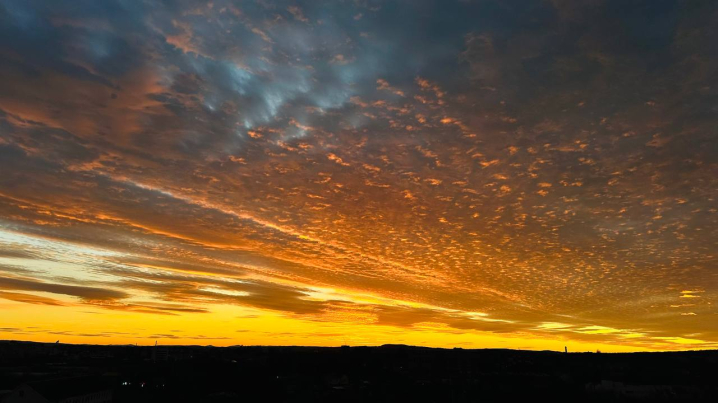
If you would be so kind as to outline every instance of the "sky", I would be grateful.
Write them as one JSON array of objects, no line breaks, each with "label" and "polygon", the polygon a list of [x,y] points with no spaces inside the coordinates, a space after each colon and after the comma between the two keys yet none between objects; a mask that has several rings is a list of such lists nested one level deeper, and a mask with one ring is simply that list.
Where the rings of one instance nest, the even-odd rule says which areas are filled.
[{"label": "sky", "polygon": [[315,345],[319,346],[405,344],[440,347],[624,351],[718,349],[718,3],[714,1],[616,0],[472,1],[384,0],[282,1],[0,0],[0,339],[107,344]]}]

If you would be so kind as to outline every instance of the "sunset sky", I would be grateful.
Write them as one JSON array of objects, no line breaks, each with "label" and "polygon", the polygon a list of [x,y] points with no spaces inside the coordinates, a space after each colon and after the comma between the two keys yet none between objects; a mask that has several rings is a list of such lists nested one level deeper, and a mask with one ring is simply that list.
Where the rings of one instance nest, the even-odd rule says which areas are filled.
[{"label": "sunset sky", "polygon": [[620,351],[718,349],[718,1],[611,0],[500,1],[496,0],[194,1],[0,0],[0,339],[107,344],[318,345],[377,345],[395,343],[442,347]]}]

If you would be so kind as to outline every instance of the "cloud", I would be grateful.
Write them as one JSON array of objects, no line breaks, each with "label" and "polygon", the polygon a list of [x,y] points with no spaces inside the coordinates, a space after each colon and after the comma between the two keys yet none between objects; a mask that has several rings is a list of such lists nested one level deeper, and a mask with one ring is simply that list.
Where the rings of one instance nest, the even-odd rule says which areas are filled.
[{"label": "cloud", "polygon": [[77,297],[87,301],[110,301],[127,298],[129,294],[116,290],[90,287],[49,283],[40,282],[27,279],[0,277],[0,288],[7,290],[38,291]]},{"label": "cloud", "polygon": [[0,292],[0,298],[2,298],[18,302],[22,302],[32,304],[44,305],[57,306],[64,306],[65,304],[59,301],[49,298],[34,295],[30,294],[21,293],[5,292]]},{"label": "cloud", "polygon": [[[30,293],[45,292],[75,297],[95,307],[127,313],[215,316],[223,306],[324,323],[391,326],[406,331],[431,328],[471,333],[555,335],[540,323],[566,323],[561,337],[661,346],[683,339],[716,340],[716,327],[704,318],[715,313],[716,175],[715,106],[715,5],[670,2],[621,4],[613,1],[529,1],[517,6],[496,1],[450,2],[247,2],[239,5],[223,0],[200,6],[183,2],[80,2],[69,8],[56,1],[3,1],[0,14],[0,262],[4,298],[41,307],[54,301]],[[626,330],[623,334],[588,334],[576,331],[591,326]],[[679,338],[658,340],[623,337],[630,332]],[[696,305],[676,310],[686,300]]]},{"label": "cloud", "polygon": [[161,282],[151,282],[132,280],[123,282],[124,288],[147,291],[157,295],[161,300],[184,301],[196,304],[218,303],[242,305],[282,312],[301,314],[321,313],[327,306],[325,302],[307,300],[307,290],[256,280],[246,281],[231,281],[216,279],[208,279],[194,276],[190,277],[167,277]]}]

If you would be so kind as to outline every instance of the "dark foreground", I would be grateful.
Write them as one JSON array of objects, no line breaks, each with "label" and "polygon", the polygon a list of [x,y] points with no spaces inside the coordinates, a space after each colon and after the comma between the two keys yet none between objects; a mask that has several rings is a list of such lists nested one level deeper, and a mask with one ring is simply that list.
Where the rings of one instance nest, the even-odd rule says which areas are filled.
[{"label": "dark foreground", "polygon": [[687,401],[718,401],[718,351],[622,354],[537,352],[508,350],[453,350],[398,346],[322,348],[302,347],[152,347],[69,345],[0,341],[0,402],[75,401],[87,403],[108,402],[228,402],[276,401],[289,402],[491,402],[540,400],[575,402]]}]

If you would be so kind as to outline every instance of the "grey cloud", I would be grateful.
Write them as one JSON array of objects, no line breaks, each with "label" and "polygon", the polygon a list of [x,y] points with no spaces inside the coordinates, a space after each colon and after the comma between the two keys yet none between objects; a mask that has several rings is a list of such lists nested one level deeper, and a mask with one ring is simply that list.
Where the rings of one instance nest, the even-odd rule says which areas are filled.
[{"label": "grey cloud", "polygon": [[125,292],[109,289],[51,283],[47,283],[31,280],[16,278],[0,277],[0,288],[10,290],[36,291],[67,295],[77,297],[90,301],[110,301],[127,298],[129,295]]}]

